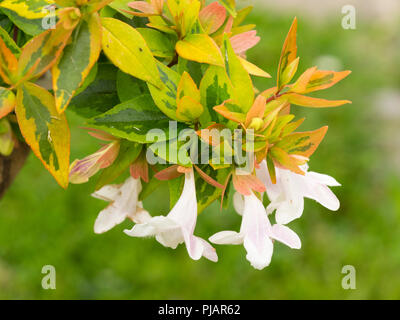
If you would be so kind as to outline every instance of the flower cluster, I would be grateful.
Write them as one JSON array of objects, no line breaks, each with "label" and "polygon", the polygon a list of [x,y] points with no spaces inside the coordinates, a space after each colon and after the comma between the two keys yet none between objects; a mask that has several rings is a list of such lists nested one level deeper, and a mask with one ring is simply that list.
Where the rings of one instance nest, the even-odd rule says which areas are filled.
[{"label": "flower cluster", "polygon": [[[270,75],[247,59],[247,52],[261,41],[253,24],[244,24],[252,7],[238,9],[234,0],[219,0],[207,5],[205,0],[157,0],[135,1],[91,0],[46,0],[24,1],[4,0],[0,4],[8,30],[0,29],[0,154],[10,154],[18,137],[26,142],[62,187],[85,182],[99,174],[94,196],[110,203],[97,217],[94,228],[96,233],[106,232],[128,218],[135,223],[131,230],[124,230],[131,237],[153,237],[164,246],[174,248],[184,242],[189,255],[194,260],[204,257],[212,261],[218,260],[216,251],[211,244],[244,244],[251,265],[260,270],[271,262],[274,241],[279,241],[294,249],[301,248],[300,238],[286,225],[303,214],[304,198],[313,199],[330,210],[339,210],[339,201],[329,188],[340,184],[330,176],[308,171],[308,162],[327,133],[327,125],[312,131],[297,131],[305,119],[296,119],[292,106],[315,108],[337,107],[351,102],[347,100],[328,100],[311,96],[315,92],[329,88],[349,75],[350,71],[329,71],[311,67],[296,78],[300,60],[297,54],[297,18],[293,22],[282,48],[275,85],[265,90],[254,87],[253,78],[260,77],[266,84]],[[198,215],[218,198],[222,206],[228,205],[229,194],[233,194],[235,211],[243,217],[239,231],[221,231],[204,240],[194,234]],[[73,111],[85,120],[92,136],[102,141],[103,145],[96,153],[70,163],[70,134],[65,111]],[[151,196],[156,188],[169,189],[170,211],[166,216],[150,214],[143,206],[143,201]],[[58,23],[46,31],[35,29],[36,24],[43,16],[44,5],[53,4]],[[45,89],[36,81],[45,74],[52,74],[52,90]],[[275,225],[269,222],[274,214]]]}]

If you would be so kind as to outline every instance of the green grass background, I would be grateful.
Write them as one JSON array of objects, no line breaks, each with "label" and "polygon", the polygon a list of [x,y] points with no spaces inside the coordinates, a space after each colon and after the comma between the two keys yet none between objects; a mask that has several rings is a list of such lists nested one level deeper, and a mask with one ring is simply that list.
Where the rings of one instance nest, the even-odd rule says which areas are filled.
[{"label": "green grass background", "polygon": [[[293,107],[295,115],[308,117],[301,129],[308,130],[329,124],[329,130],[326,138],[310,162],[311,170],[333,175],[344,186],[333,190],[341,200],[341,209],[334,214],[311,200],[306,200],[304,216],[290,225],[302,238],[302,250],[296,251],[276,242],[272,265],[261,271],[254,270],[245,259],[245,249],[241,246],[217,246],[220,261],[216,264],[203,259],[193,262],[182,245],[176,250],[164,248],[153,239],[132,239],[121,232],[132,224],[127,222],[102,235],[94,235],[93,230],[94,219],[106,203],[89,197],[94,188],[94,181],[84,185],[72,185],[66,192],[60,189],[35,156],[30,155],[26,165],[0,204],[0,298],[7,299],[277,299],[331,299],[400,298],[400,194],[399,165],[390,161],[394,149],[399,148],[381,133],[384,128],[392,128],[394,136],[397,124],[383,122],[372,102],[373,93],[379,88],[400,88],[400,40],[396,28],[390,29],[365,19],[359,19],[356,31],[341,29],[340,14],[319,24],[295,12],[299,19],[298,45],[302,71],[313,65],[316,58],[322,55],[332,55],[341,60],[344,69],[352,69],[352,75],[342,83],[324,92],[323,96],[327,98],[352,100],[354,104],[332,109],[308,109]],[[293,14],[278,14],[258,9],[247,19],[248,23],[256,23],[262,42],[249,52],[249,59],[274,75],[283,41],[293,18]],[[240,218],[231,207],[220,212],[216,204],[199,216],[196,234],[205,238],[221,230],[235,230],[239,228]],[[81,157],[98,148],[98,142],[79,129],[83,121],[72,113],[67,113],[72,129],[72,159]],[[167,213],[168,198],[163,189],[144,204],[154,215]],[[57,273],[57,290],[43,290],[41,286],[43,265],[55,265]],[[344,290],[341,286],[343,265],[352,265],[356,268],[357,290]],[[265,89],[274,85],[274,79],[256,79],[257,88]]]}]

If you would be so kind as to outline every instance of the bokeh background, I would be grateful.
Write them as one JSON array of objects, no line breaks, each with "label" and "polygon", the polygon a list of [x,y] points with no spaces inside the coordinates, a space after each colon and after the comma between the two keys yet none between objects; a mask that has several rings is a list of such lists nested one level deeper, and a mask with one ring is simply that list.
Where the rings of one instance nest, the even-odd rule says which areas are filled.
[{"label": "bokeh background", "polygon": [[[132,224],[127,222],[102,235],[93,234],[93,221],[106,203],[90,197],[95,184],[73,185],[66,191],[61,190],[32,154],[12,187],[0,202],[0,298],[7,299],[319,299],[400,299],[400,36],[400,8],[397,0],[320,1],[270,0],[250,1],[238,0],[239,6],[254,4],[255,9],[246,22],[256,24],[262,42],[248,53],[250,60],[275,75],[283,40],[295,15],[299,20],[298,44],[301,61],[300,72],[313,65],[338,71],[349,69],[353,71],[349,79],[322,93],[325,98],[353,100],[353,104],[331,109],[307,109],[294,106],[293,111],[298,117],[306,116],[307,120],[301,128],[307,130],[329,125],[328,135],[310,162],[311,170],[333,175],[344,186],[333,190],[341,200],[341,209],[334,213],[307,199],[303,217],[290,225],[302,238],[303,247],[298,252],[276,242],[272,265],[261,271],[254,270],[245,259],[245,249],[241,246],[217,246],[220,262],[215,264],[204,259],[195,262],[188,257],[184,245],[175,250],[165,248],[152,239],[133,239],[121,232]],[[216,204],[200,214],[196,234],[206,238],[219,230],[239,229],[240,217],[230,208],[220,212]],[[80,158],[98,148],[98,143],[79,128],[84,122],[70,111],[68,115],[72,128],[72,158]],[[167,214],[168,194],[161,190],[144,204],[154,214]],[[344,4],[353,4],[357,11],[357,30],[343,30],[341,9]],[[43,290],[41,269],[44,265],[55,265],[57,272],[57,290]],[[356,290],[344,290],[341,285],[343,265],[353,265],[356,270]],[[274,79],[256,79],[256,86],[261,89],[274,86]]]}]

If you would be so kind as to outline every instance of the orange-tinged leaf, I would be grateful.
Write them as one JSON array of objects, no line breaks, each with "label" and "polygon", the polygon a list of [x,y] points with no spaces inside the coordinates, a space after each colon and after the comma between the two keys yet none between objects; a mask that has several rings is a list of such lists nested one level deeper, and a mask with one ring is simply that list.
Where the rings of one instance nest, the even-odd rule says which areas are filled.
[{"label": "orange-tinged leaf", "polygon": [[251,63],[245,59],[241,57],[238,57],[244,68],[249,74],[256,76],[268,78],[271,78],[271,75],[266,72],[257,66]]},{"label": "orange-tinged leaf", "polygon": [[261,93],[261,95],[262,95],[268,99],[275,95],[276,95],[276,94],[278,90],[278,88],[277,87],[273,87],[271,88],[266,90]]},{"label": "orange-tinged leaf", "polygon": [[138,11],[129,11],[123,10],[124,12],[132,14],[132,15],[146,17],[154,15],[158,15],[158,13],[152,4],[145,1],[134,1],[134,2],[127,3],[129,7]]},{"label": "orange-tinged leaf", "polygon": [[169,167],[158,172],[154,175],[155,178],[162,181],[171,180],[179,177],[183,174],[178,171],[178,165],[173,165]]},{"label": "orange-tinged leaf", "polygon": [[290,90],[290,92],[299,93],[304,93],[306,92],[308,83],[309,83],[312,76],[317,69],[317,67],[314,67],[307,69],[298,79],[292,86]]},{"label": "orange-tinged leaf", "polygon": [[199,16],[200,21],[206,33],[211,34],[217,31],[223,24],[226,18],[226,9],[221,5],[217,2],[213,2],[201,10]]},{"label": "orange-tinged leaf", "polygon": [[16,57],[8,47],[5,43],[1,37],[0,38],[0,75],[7,84],[11,84],[13,79],[13,75],[15,74],[17,68],[18,62]]},{"label": "orange-tinged leaf", "polygon": [[316,70],[311,77],[309,83],[307,84],[306,91],[303,93],[308,93],[329,88],[331,87],[346,77],[352,72],[350,71],[346,71],[338,72],[330,71]]},{"label": "orange-tinged leaf", "polygon": [[255,175],[238,175],[234,173],[233,176],[233,184],[236,191],[246,196],[251,195],[252,191],[253,190],[261,193],[266,191],[265,186]]},{"label": "orange-tinged leaf", "polygon": [[0,119],[4,117],[10,113],[14,109],[16,101],[14,93],[6,88],[0,87]]},{"label": "orange-tinged leaf", "polygon": [[141,152],[139,156],[135,161],[130,167],[130,172],[131,176],[135,179],[137,179],[141,178],[144,182],[148,183],[149,181],[149,171],[148,164],[146,160],[146,156],[145,152]]},{"label": "orange-tinged leaf", "polygon": [[98,11],[109,4],[115,0],[90,0],[88,3],[87,8],[87,12],[89,13],[93,13]]},{"label": "orange-tinged leaf", "polygon": [[325,126],[321,128],[314,131],[292,133],[276,144],[276,146],[284,150],[289,154],[294,154],[305,157],[309,158],[316,150],[326,134],[329,127]]},{"label": "orange-tinged leaf", "polygon": [[352,103],[351,101],[347,100],[329,100],[318,98],[311,97],[298,94],[295,93],[291,93],[284,96],[286,97],[289,103],[300,106],[307,107],[317,108],[334,107],[340,106],[344,104]]},{"label": "orange-tinged leaf", "polygon": [[280,90],[286,83],[283,82],[282,75],[288,65],[292,63],[297,57],[297,45],[296,41],[297,33],[297,18],[295,18],[292,24],[283,46],[280,59],[278,68],[277,85]]},{"label": "orange-tinged leaf", "polygon": [[221,52],[219,48],[212,38],[205,34],[192,34],[177,42],[176,46],[176,50],[179,55],[183,58],[188,60],[220,66],[224,66],[223,58]]},{"label": "orange-tinged leaf", "polygon": [[292,157],[286,152],[282,149],[276,146],[274,146],[274,147],[270,149],[270,155],[273,160],[277,163],[284,168],[292,171],[298,174],[304,175],[305,174],[299,167],[299,163],[296,159],[296,158]]},{"label": "orange-tinged leaf", "polygon": [[59,184],[65,189],[68,185],[70,145],[70,133],[66,118],[64,114],[58,114],[55,105],[54,97],[46,90],[34,84],[28,82],[18,86],[16,112],[19,125],[22,134],[34,153],[42,162],[47,169],[54,177]]},{"label": "orange-tinged leaf", "polygon": [[265,111],[266,107],[266,99],[263,95],[259,95],[256,99],[253,105],[249,111],[248,112],[246,116],[245,126],[248,127],[253,118],[263,118],[264,116]]},{"label": "orange-tinged leaf", "polygon": [[246,120],[246,115],[242,113],[236,111],[232,111],[228,108],[230,104],[228,101],[227,101],[222,104],[213,108],[214,110],[215,111],[220,114],[224,117],[235,122],[240,123],[244,123]]},{"label": "orange-tinged leaf", "polygon": [[256,45],[258,44],[261,39],[257,34],[256,36],[257,32],[256,30],[252,30],[234,36],[230,38],[230,39],[234,52],[239,55],[246,53],[246,51],[252,48]]},{"label": "orange-tinged leaf", "polygon": [[50,29],[31,39],[23,48],[18,63],[18,71],[19,81],[28,80],[41,75],[51,68],[56,62],[65,47],[73,30],[64,28],[63,22],[59,22],[56,26],[56,29]]}]

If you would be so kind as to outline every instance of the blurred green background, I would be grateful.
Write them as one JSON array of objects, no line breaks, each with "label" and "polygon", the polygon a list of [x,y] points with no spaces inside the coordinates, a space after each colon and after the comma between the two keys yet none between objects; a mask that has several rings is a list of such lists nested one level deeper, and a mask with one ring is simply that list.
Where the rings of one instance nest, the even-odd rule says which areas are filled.
[{"label": "blurred green background", "polygon": [[[166,249],[153,239],[132,239],[121,232],[132,225],[128,221],[103,235],[93,234],[93,224],[97,215],[107,204],[89,196],[94,189],[94,181],[84,185],[71,185],[67,191],[62,191],[33,154],[0,204],[0,298],[5,299],[323,299],[400,299],[400,179],[400,133],[400,58],[399,17],[390,20],[371,17],[358,1],[353,1],[357,11],[357,30],[344,30],[341,25],[341,7],[331,8],[329,14],[321,16],[317,7],[312,14],[306,7],[268,7],[268,1],[260,1],[246,22],[255,23],[262,40],[248,55],[250,60],[274,75],[284,38],[295,15],[299,18],[298,46],[301,59],[300,72],[314,65],[325,68],[352,70],[350,77],[322,94],[325,98],[353,100],[353,104],[331,109],[309,109],[293,107],[295,115],[308,117],[301,129],[308,130],[330,125],[327,136],[310,162],[311,170],[334,176],[344,186],[333,190],[341,200],[341,209],[334,214],[311,200],[306,200],[304,216],[290,225],[302,238],[302,249],[297,251],[276,242],[271,265],[261,271],[254,270],[245,258],[243,246],[216,246],[220,261],[216,264],[204,259],[192,262],[182,244],[177,250]],[[216,204],[199,215],[196,234],[205,238],[221,230],[235,230],[239,228],[241,218],[230,208],[221,212]],[[83,121],[71,112],[68,116],[72,129],[72,159],[81,158],[98,148],[98,142],[81,129]],[[144,203],[153,215],[167,214],[168,198],[163,189]],[[43,290],[41,269],[44,265],[55,265],[57,273],[57,290]],[[356,268],[357,290],[344,290],[341,285],[343,265],[352,265]],[[258,79],[254,82],[260,90],[274,86],[274,79]]]}]

